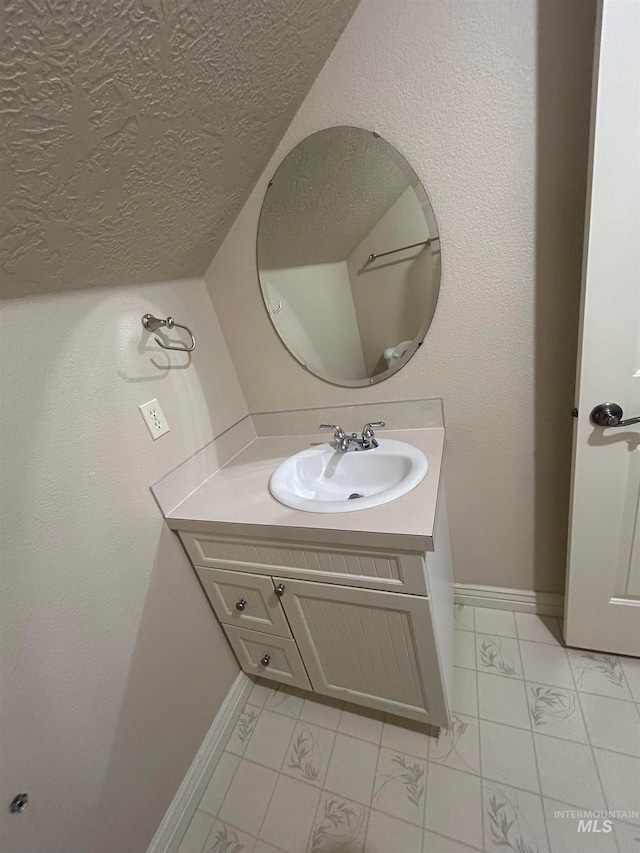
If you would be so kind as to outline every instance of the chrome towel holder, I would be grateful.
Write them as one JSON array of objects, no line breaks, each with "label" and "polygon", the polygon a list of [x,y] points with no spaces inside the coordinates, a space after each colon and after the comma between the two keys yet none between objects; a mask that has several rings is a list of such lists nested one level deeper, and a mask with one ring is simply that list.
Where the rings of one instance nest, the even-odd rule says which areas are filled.
[{"label": "chrome towel holder", "polygon": [[154,339],[160,347],[169,350],[173,350],[186,352],[190,352],[194,350],[196,346],[196,341],[194,336],[188,327],[178,323],[171,317],[167,317],[167,320],[154,317],[149,312],[142,317],[142,324],[145,329],[150,332],[154,332],[163,327],[170,329],[176,327],[184,329],[189,335],[191,339],[191,346],[171,346],[164,343],[156,335]]}]

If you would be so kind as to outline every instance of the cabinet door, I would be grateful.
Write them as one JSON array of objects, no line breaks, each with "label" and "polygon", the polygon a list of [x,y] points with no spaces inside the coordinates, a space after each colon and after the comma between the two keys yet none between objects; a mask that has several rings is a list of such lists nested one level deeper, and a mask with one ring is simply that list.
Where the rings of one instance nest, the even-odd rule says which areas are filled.
[{"label": "cabinet door", "polygon": [[316,692],[402,716],[444,726],[450,721],[428,598],[415,596],[276,578],[274,583],[285,582],[285,592],[281,600],[311,682]]},{"label": "cabinet door", "polygon": [[271,578],[263,575],[257,575],[236,571],[196,567],[196,571],[220,622],[224,624],[237,625],[283,637],[291,638],[291,633],[279,600],[275,593]]}]

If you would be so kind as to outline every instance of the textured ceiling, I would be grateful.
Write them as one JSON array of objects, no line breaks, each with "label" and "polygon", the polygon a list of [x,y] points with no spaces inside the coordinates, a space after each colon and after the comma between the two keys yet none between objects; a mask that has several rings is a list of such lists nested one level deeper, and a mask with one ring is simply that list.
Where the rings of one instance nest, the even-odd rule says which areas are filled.
[{"label": "textured ceiling", "polygon": [[258,260],[261,268],[268,269],[334,262],[346,260],[393,204],[408,187],[417,185],[419,180],[411,167],[393,146],[371,132],[357,127],[334,127],[320,131],[305,139],[288,154],[276,173],[266,195],[260,218],[258,244]]},{"label": "textured ceiling", "polygon": [[3,0],[1,54],[4,77],[2,100],[2,185],[3,218],[0,230],[0,293],[5,296],[104,285],[174,279],[203,274],[353,12],[359,0],[189,0],[185,3],[151,0]]}]

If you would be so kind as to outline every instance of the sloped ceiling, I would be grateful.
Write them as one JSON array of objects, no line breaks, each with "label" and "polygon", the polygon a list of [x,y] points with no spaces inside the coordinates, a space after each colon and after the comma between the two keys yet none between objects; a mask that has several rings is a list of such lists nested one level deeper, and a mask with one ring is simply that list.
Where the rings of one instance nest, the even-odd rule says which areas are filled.
[{"label": "sloped ceiling", "polygon": [[2,99],[2,222],[0,232],[0,293],[4,296],[189,277],[203,274],[356,7],[356,0],[78,0],[4,0],[1,54],[5,81]]}]

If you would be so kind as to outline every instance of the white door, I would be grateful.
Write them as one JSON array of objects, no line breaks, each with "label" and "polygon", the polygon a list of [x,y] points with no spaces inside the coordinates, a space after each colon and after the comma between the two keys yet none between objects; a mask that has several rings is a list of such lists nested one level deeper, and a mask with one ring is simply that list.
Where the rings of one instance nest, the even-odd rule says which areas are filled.
[{"label": "white door", "polygon": [[448,726],[449,717],[441,664],[433,627],[429,599],[425,597],[287,579],[274,578],[275,583],[284,582],[285,590],[281,600],[314,690],[319,693],[394,714],[443,726]]},{"label": "white door", "polygon": [[608,426],[595,426],[590,413],[599,404],[616,403],[624,410],[623,420],[640,416],[640,2],[603,0],[601,40],[597,49],[592,121],[590,197],[588,201],[583,289],[582,330],[578,367],[577,402],[578,416],[574,433],[574,451],[567,590],[565,608],[565,638],[568,645],[614,653],[640,656],[640,423],[616,425],[620,412],[612,409],[600,416]]}]

